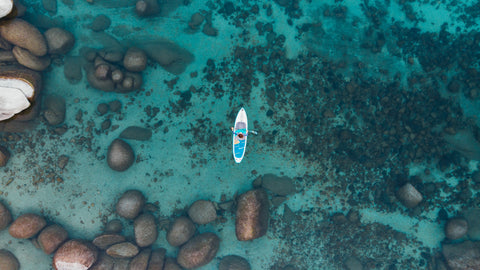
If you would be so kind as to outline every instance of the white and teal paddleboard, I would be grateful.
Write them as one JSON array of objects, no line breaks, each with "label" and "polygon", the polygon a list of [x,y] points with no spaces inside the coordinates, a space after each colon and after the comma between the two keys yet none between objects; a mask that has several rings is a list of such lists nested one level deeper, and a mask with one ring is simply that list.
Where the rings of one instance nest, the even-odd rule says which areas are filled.
[{"label": "white and teal paddleboard", "polygon": [[233,141],[233,155],[236,163],[240,163],[244,156],[246,148],[247,140],[248,121],[245,109],[242,107],[238,113],[236,117],[234,128]]}]

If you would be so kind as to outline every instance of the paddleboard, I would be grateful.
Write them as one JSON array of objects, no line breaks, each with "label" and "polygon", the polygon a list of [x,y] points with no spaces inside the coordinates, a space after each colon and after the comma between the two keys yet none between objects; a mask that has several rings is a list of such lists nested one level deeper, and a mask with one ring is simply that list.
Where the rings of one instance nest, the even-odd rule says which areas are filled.
[{"label": "paddleboard", "polygon": [[242,107],[238,113],[236,117],[234,128],[233,141],[233,155],[236,163],[240,163],[244,156],[246,148],[247,140],[247,136],[245,136],[248,129],[248,121],[245,109]]}]

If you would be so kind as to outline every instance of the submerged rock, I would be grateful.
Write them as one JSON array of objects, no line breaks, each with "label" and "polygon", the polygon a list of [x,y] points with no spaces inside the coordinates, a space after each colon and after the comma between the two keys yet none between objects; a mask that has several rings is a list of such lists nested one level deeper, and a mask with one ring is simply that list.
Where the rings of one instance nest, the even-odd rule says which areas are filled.
[{"label": "submerged rock", "polygon": [[125,171],[134,163],[135,159],[133,150],[129,144],[124,141],[120,139],[115,139],[110,145],[108,149],[107,156],[107,162],[110,168],[117,171]]},{"label": "submerged rock", "polygon": [[155,218],[152,214],[148,213],[144,213],[137,217],[134,222],[134,232],[136,244],[140,247],[146,247],[152,245],[156,241],[158,236],[158,232],[155,220]]},{"label": "submerged rock", "polygon": [[5,23],[0,24],[0,35],[6,40],[15,45],[25,49],[31,53],[36,56],[44,56],[47,52],[47,45],[46,41],[44,37],[41,33],[36,27],[22,19],[17,18]]},{"label": "submerged rock", "polygon": [[113,270],[114,268],[115,260],[104,252],[102,252],[98,257],[97,261],[95,263],[89,270]]},{"label": "submerged rock", "polygon": [[205,200],[196,200],[190,207],[188,211],[188,214],[192,221],[198,224],[204,225],[209,223],[213,221],[217,218],[216,210],[214,205],[213,202]]},{"label": "submerged rock", "polygon": [[151,250],[149,249],[144,249],[136,256],[135,256],[129,264],[129,270],[146,270],[148,266],[151,253]]},{"label": "submerged rock", "polygon": [[250,264],[249,263],[245,258],[235,255],[228,255],[223,258],[220,262],[218,270],[250,270],[251,268]]},{"label": "submerged rock", "polygon": [[48,52],[51,54],[65,54],[69,52],[73,47],[75,43],[75,39],[73,34],[62,28],[55,27],[49,29],[44,33],[48,46]]},{"label": "submerged rock", "polygon": [[12,221],[12,217],[10,212],[6,206],[1,202],[0,203],[0,231],[6,228]]},{"label": "submerged rock", "polygon": [[149,58],[157,62],[166,70],[174,75],[178,75],[184,72],[187,66],[194,60],[194,56],[190,52],[174,43],[166,40],[160,40],[158,41],[145,43],[138,46],[145,51]]},{"label": "submerged rock", "polygon": [[9,251],[4,249],[0,249],[0,269],[5,270],[16,270],[20,269],[20,264],[18,260],[15,256],[14,254]]},{"label": "submerged rock", "polygon": [[92,243],[100,249],[104,250],[113,245],[118,243],[125,242],[126,239],[123,235],[106,233],[98,236],[94,239],[93,239]]},{"label": "submerged rock", "polygon": [[99,14],[101,15],[96,16],[93,21],[89,26],[89,28],[96,32],[103,31],[109,28],[111,24],[111,22],[110,18],[103,14]]},{"label": "submerged rock", "polygon": [[143,17],[153,16],[159,14],[161,10],[160,6],[157,0],[137,0],[135,7],[135,10],[138,16]]},{"label": "submerged rock", "polygon": [[452,218],[447,221],[445,225],[445,234],[446,238],[453,240],[462,238],[463,237],[467,234],[468,229],[468,225],[467,221],[463,218]]},{"label": "submerged rock", "polygon": [[[7,148],[3,146],[0,146],[0,167],[2,167],[6,166],[7,163],[10,158],[11,155]],[[0,224],[0,228],[1,230],[1,226]],[[1,221],[0,223],[1,225]]]},{"label": "submerged rock", "polygon": [[60,247],[56,252],[53,258],[53,265],[55,269],[59,270],[64,269],[87,270],[96,262],[98,254],[97,249],[91,244],[85,241],[81,240],[69,240]]},{"label": "submerged rock", "polygon": [[296,193],[296,189],[291,178],[285,176],[281,177],[277,176],[273,174],[265,174],[262,178],[262,186],[266,189],[278,195],[283,196],[284,196]]},{"label": "submerged rock", "polygon": [[147,62],[147,57],[145,53],[145,52],[140,49],[136,48],[129,48],[125,54],[124,58],[123,59],[123,66],[128,70],[134,72],[138,72],[142,71],[146,68]]},{"label": "submerged rock", "polygon": [[45,227],[46,223],[45,219],[41,216],[32,213],[28,213],[20,216],[12,223],[9,229],[10,235],[15,238],[24,239],[30,238],[36,235],[41,229]]},{"label": "submerged rock", "polygon": [[51,63],[51,59],[47,56],[42,56],[40,57],[33,54],[29,51],[25,49],[18,46],[15,46],[12,51],[13,54],[18,63],[30,69],[37,71],[42,71],[46,69],[50,64]]},{"label": "submerged rock", "polygon": [[423,199],[422,195],[414,186],[409,183],[407,183],[398,190],[396,194],[397,198],[402,202],[402,204],[408,208],[413,208],[417,206]]},{"label": "submerged rock", "polygon": [[166,238],[169,244],[174,247],[180,246],[188,241],[195,233],[196,229],[194,224],[189,218],[185,217],[179,217],[172,223],[167,233]]},{"label": "submerged rock", "polygon": [[106,224],[105,229],[104,228],[105,233],[119,233],[123,230],[123,226],[122,222],[118,219],[113,219]]},{"label": "submerged rock", "polygon": [[179,265],[174,258],[167,257],[165,260],[164,266],[163,270],[182,270],[182,269]]},{"label": "submerged rock", "polygon": [[220,239],[215,234],[207,232],[209,233],[204,233],[197,236],[188,241],[186,244],[181,247],[178,253],[177,262],[183,267],[188,269],[195,268],[208,264],[215,256],[219,248]]},{"label": "submerged rock", "polygon": [[63,242],[67,240],[68,236],[68,233],[62,226],[55,224],[48,226],[41,231],[37,238],[37,241],[41,249],[47,254],[52,254]]},{"label": "submerged rock", "polygon": [[160,248],[158,249],[154,249],[151,254],[148,267],[147,270],[161,270],[165,268],[163,268],[165,259],[166,251],[164,248]]},{"label": "submerged rock", "polygon": [[44,117],[48,124],[53,126],[58,125],[64,122],[66,115],[66,103],[64,98],[60,96],[52,95],[50,95],[45,98],[44,103],[44,114],[43,112]]},{"label": "submerged rock", "polygon": [[152,131],[150,129],[136,126],[128,126],[119,136],[120,138],[138,140],[143,141],[148,140],[150,139],[152,135]]},{"label": "submerged rock", "polygon": [[455,244],[444,244],[442,247],[442,252],[447,263],[451,270],[461,270],[476,269],[480,269],[480,242],[465,241],[461,243]]},{"label": "submerged rock", "polygon": [[269,214],[268,208],[269,208],[268,198],[264,189],[255,189],[246,192],[239,197],[237,206],[235,226],[237,239],[240,241],[246,241],[255,239],[261,237],[266,234],[268,226]]},{"label": "submerged rock", "polygon": [[136,190],[128,190],[121,196],[116,205],[116,211],[118,215],[127,219],[133,219],[137,217],[142,210],[145,204],[146,200],[144,196],[140,191]]},{"label": "submerged rock", "polygon": [[120,243],[113,245],[106,250],[106,253],[111,256],[115,258],[131,258],[135,256],[139,253],[139,248],[135,245],[129,242],[122,242],[124,243]]}]

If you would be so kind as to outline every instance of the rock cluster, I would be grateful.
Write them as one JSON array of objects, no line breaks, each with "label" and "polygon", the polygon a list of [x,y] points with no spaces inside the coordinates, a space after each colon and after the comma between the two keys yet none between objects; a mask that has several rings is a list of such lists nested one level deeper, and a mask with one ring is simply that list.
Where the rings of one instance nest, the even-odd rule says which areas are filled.
[{"label": "rock cluster", "polygon": [[8,62],[16,62],[30,69],[38,71],[43,71],[50,65],[51,61],[49,54],[66,54],[72,49],[75,43],[75,38],[71,33],[64,29],[56,27],[48,29],[43,35],[35,26],[20,18],[16,18],[0,25],[0,37],[8,43],[3,44],[3,50],[12,52],[13,58]]},{"label": "rock cluster", "polygon": [[[46,254],[54,254],[52,262],[54,269],[58,270],[71,269],[92,269],[96,270],[105,269],[137,269],[141,270],[182,269],[194,269],[210,263],[216,255],[220,245],[220,238],[212,232],[197,233],[196,224],[203,225],[217,220],[217,208],[215,203],[205,200],[197,200],[188,209],[188,216],[176,217],[167,230],[167,242],[174,247],[179,247],[177,259],[166,257],[166,250],[162,248],[152,249],[158,237],[158,219],[151,210],[156,211],[156,207],[148,203],[144,195],[139,190],[127,190],[119,198],[115,207],[117,215],[128,220],[133,220],[133,238],[122,235],[123,225],[121,220],[114,219],[107,223],[103,232],[91,241],[80,239],[69,239],[68,232],[60,225],[47,221],[43,216],[33,213],[27,213],[19,216],[12,222],[10,211],[0,202],[0,230],[10,225],[9,232],[12,237],[20,239],[33,239],[32,242]],[[245,230],[254,230],[260,233],[253,235],[248,234],[249,240],[259,237],[265,233],[268,222],[264,215],[267,206],[265,190],[255,189],[240,196],[237,220],[243,229],[242,233],[245,234]],[[250,270],[250,264],[242,257],[232,255],[225,257],[222,261],[220,269],[235,269]],[[0,265],[2,269],[13,270],[19,269],[19,263],[13,254],[5,250],[0,250]]]},{"label": "rock cluster", "polygon": [[140,72],[144,70],[147,64],[147,58],[145,53],[141,50],[137,48],[131,48],[125,53],[122,48],[115,48],[100,50],[85,48],[83,55],[87,62],[84,67],[87,74],[87,79],[90,85],[95,88],[103,91],[110,92],[127,93],[138,89],[142,86],[143,82],[142,74]]}]

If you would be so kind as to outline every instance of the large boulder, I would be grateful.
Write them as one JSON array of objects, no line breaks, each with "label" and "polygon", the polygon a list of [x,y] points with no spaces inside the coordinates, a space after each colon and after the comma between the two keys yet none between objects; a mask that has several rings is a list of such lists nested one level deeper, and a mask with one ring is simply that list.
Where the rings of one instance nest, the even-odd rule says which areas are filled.
[{"label": "large boulder", "polygon": [[447,263],[451,270],[461,270],[480,269],[480,242],[465,241],[465,242],[453,244],[444,244],[442,247],[442,252],[445,259]]},{"label": "large boulder", "polygon": [[269,214],[269,206],[267,194],[264,189],[255,189],[246,192],[239,197],[237,205],[236,218],[235,223],[237,240],[242,241],[246,241],[255,239],[261,237],[266,234],[268,226]]},{"label": "large boulder", "polygon": [[98,252],[94,245],[88,242],[81,240],[69,240],[60,247],[56,252],[53,258],[53,265],[56,270],[64,270],[68,269],[85,270],[89,269],[96,261],[98,257]]},{"label": "large boulder", "polygon": [[178,75],[184,72],[187,66],[194,60],[194,56],[190,52],[174,43],[170,41],[166,40],[160,40],[141,44],[139,44],[139,47],[146,52],[147,56],[158,63],[167,71],[175,75]]},{"label": "large boulder", "polygon": [[10,21],[0,24],[0,34],[3,38],[11,43],[27,50],[36,56],[44,56],[47,52],[47,44],[45,39],[41,32],[37,28],[31,24],[22,19],[17,18]]},{"label": "large boulder", "polygon": [[178,253],[177,261],[183,268],[190,269],[200,267],[205,265],[209,263],[215,256],[219,248],[220,240],[218,236],[213,233],[208,232],[199,235],[189,240],[186,244],[181,247]]},{"label": "large boulder", "polygon": [[11,66],[3,66],[0,70],[0,121],[15,117],[14,119],[21,121],[26,121],[30,120],[36,116],[33,105],[37,103],[36,100],[40,92],[42,83],[40,74],[32,70],[18,66],[13,65]]},{"label": "large boulder", "polygon": [[120,139],[115,139],[110,145],[108,149],[107,156],[107,162],[110,168],[117,171],[125,171],[134,163],[135,159],[134,152],[130,145],[124,141]]},{"label": "large boulder", "polygon": [[42,216],[32,213],[27,213],[20,216],[13,222],[9,228],[9,232],[12,237],[20,239],[25,239],[30,238],[36,235],[41,229],[45,227],[46,221]]}]

